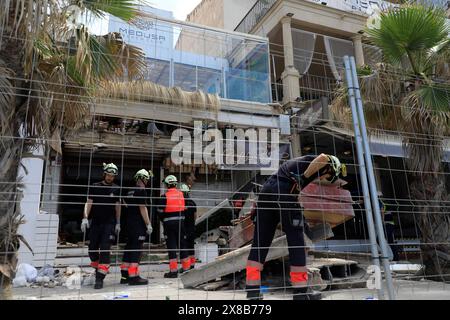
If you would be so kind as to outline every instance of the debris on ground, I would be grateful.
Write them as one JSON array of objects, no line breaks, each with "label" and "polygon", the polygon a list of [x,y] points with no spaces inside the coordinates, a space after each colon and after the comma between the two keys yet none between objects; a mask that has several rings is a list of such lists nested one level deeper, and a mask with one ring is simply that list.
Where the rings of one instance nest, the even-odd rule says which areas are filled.
[{"label": "debris on ground", "polygon": [[19,265],[17,269],[16,276],[13,280],[13,286],[16,287],[27,286],[28,283],[34,283],[38,275],[38,271],[35,267],[31,265],[26,263],[23,263]]}]

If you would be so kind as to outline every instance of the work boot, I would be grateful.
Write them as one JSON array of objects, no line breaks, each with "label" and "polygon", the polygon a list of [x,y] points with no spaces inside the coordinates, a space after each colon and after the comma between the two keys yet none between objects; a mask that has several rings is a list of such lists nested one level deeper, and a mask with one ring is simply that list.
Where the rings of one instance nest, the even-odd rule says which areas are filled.
[{"label": "work boot", "polygon": [[321,300],[321,293],[317,291],[315,291],[310,288],[295,288],[293,292],[293,300]]},{"label": "work boot", "polygon": [[146,285],[148,284],[148,280],[140,277],[138,276],[134,277],[129,277],[128,280],[128,285],[132,286],[137,285]]},{"label": "work boot", "polygon": [[247,285],[245,291],[246,289],[247,295],[247,299],[252,300],[263,300],[263,296],[261,292],[260,291],[260,286],[257,286]]},{"label": "work boot", "polygon": [[96,273],[95,280],[94,289],[102,289],[103,287],[103,281],[105,277],[105,275],[97,271]]},{"label": "work boot", "polygon": [[177,278],[178,274],[178,272],[174,271],[176,272],[169,272],[164,274],[164,278]]},{"label": "work boot", "polygon": [[120,284],[127,284],[129,281],[129,275],[127,270],[121,270],[121,275]]}]

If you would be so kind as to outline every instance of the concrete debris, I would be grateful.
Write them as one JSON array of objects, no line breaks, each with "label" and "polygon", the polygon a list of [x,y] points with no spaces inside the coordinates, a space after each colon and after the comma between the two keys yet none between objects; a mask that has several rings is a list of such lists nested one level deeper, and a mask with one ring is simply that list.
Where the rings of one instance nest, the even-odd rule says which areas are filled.
[{"label": "concrete debris", "polygon": [[415,274],[420,271],[424,268],[424,266],[420,264],[415,264],[403,263],[401,264],[391,264],[390,267],[391,271],[395,272],[396,273],[411,274]]}]

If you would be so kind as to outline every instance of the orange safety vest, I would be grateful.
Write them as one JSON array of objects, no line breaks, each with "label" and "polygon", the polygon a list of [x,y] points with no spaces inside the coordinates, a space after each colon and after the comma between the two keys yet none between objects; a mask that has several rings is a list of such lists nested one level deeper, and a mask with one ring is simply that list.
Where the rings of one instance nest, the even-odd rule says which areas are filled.
[{"label": "orange safety vest", "polygon": [[165,214],[166,213],[180,212],[185,210],[185,201],[183,193],[175,188],[172,188],[167,191],[165,195],[166,197],[166,206],[164,210]]}]

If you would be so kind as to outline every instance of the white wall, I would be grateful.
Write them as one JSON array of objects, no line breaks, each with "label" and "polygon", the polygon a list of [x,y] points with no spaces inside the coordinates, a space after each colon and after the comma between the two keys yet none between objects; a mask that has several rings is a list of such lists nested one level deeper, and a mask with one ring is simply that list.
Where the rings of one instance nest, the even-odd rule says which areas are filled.
[{"label": "white wall", "polygon": [[[22,164],[19,168],[18,176],[22,177],[23,191],[23,197],[20,203],[21,214],[24,215],[25,223],[19,227],[18,233],[22,235],[31,247],[34,248],[35,244],[36,222],[40,207],[40,201],[44,161],[42,157],[44,153],[42,148],[40,148],[34,152],[32,156],[22,158],[21,163]],[[33,263],[33,256],[29,249],[25,245],[21,243],[18,255],[19,263]],[[26,167],[27,172],[25,172],[23,167]]]},{"label": "white wall", "polygon": [[233,31],[240,22],[257,1],[258,0],[224,0],[224,29]]}]

